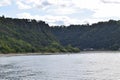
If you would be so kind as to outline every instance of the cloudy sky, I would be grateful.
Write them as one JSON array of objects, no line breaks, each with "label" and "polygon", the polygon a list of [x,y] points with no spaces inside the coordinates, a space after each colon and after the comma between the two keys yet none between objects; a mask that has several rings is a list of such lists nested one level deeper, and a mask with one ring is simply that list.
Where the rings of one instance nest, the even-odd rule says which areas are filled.
[{"label": "cloudy sky", "polygon": [[46,21],[50,25],[61,25],[78,24],[84,24],[89,23],[89,24],[98,22],[99,21],[106,21],[110,19],[119,20],[120,18],[120,0],[0,0],[0,16],[4,15],[8,17],[19,18],[26,18],[31,19],[42,20]]}]

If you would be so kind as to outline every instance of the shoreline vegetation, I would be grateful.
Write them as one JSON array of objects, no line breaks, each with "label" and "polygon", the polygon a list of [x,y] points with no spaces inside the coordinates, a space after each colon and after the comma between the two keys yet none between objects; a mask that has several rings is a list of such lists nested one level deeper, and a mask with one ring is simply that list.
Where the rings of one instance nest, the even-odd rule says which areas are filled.
[{"label": "shoreline vegetation", "polygon": [[65,53],[60,53],[56,52],[58,53],[11,53],[3,54],[5,53],[0,53],[0,57],[5,57],[18,56],[30,56],[33,55],[31,56],[36,55],[65,55],[76,54],[80,54],[80,52],[78,53],[67,53],[69,52]]},{"label": "shoreline vegetation", "polygon": [[96,54],[103,53],[109,53],[107,54],[112,53],[120,53],[120,51],[80,51],[82,52],[74,53],[10,53],[6,54],[0,53],[0,57],[6,57],[19,56],[30,56],[43,55],[65,55],[78,54],[87,54],[98,53]]}]

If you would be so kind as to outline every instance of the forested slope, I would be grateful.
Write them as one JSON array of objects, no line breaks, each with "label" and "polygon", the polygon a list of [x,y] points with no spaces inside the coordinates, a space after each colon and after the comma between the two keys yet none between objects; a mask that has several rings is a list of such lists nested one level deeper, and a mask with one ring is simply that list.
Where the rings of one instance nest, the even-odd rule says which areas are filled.
[{"label": "forested slope", "polygon": [[61,43],[62,45],[66,45],[71,44],[72,46],[80,48],[82,50],[119,50],[120,46],[120,21],[110,20],[111,21],[104,22],[100,22],[95,24],[89,25],[90,24],[84,25],[76,25],[64,26],[60,26],[52,27],[51,30],[52,32]]},{"label": "forested slope", "polygon": [[100,22],[90,25],[89,24],[83,25],[79,25],[61,26],[50,26],[43,21],[39,21],[27,19],[20,19],[6,18],[3,16],[4,17],[0,17],[0,53],[9,53],[28,52],[77,52],[81,51],[78,49],[85,50],[119,50],[120,48],[120,21],[111,20],[104,22]]},{"label": "forested slope", "polygon": [[[50,31],[50,29],[49,25],[42,21],[31,20],[27,19],[20,19],[6,18],[3,16],[4,17],[0,17],[0,53],[10,53],[27,52],[74,52],[74,51],[79,49],[76,48],[71,47],[73,46],[65,46],[63,47],[55,37]],[[68,48],[69,47],[71,48],[74,49],[70,51]]]}]

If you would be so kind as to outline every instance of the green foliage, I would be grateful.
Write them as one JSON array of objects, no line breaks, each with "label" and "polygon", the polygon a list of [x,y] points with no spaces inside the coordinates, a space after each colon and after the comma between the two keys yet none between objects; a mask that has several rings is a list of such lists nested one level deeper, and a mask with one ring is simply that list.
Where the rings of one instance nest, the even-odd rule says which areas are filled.
[{"label": "green foliage", "polygon": [[109,49],[114,50],[119,50],[120,48],[120,46],[117,44],[115,44],[109,47],[111,48]]},{"label": "green foliage", "polygon": [[12,53],[25,52],[32,52],[33,48],[34,47],[30,46],[32,45],[26,42],[21,40],[17,40],[13,38],[7,37],[2,37],[0,40],[0,52],[3,53],[7,53],[11,52]]},{"label": "green foliage", "polygon": [[70,45],[69,45],[65,47],[64,47],[58,43],[56,42],[51,43],[49,46],[46,47],[45,51],[50,52],[54,52],[52,53],[57,52],[79,52],[80,51],[79,48],[75,48]]},{"label": "green foliage", "polygon": [[80,52],[80,49],[79,48],[71,47],[73,46],[69,44],[66,48],[67,51],[70,52]]},{"label": "green foliage", "polygon": [[31,20],[27,19],[18,19],[6,18],[3,16],[1,17],[0,18],[0,53],[15,53],[32,52],[67,52],[68,50],[60,44],[58,39],[56,39],[56,37],[51,32],[49,25],[42,21]]},{"label": "green foliage", "polygon": [[53,27],[51,28],[51,32],[53,33],[63,46],[66,46],[70,44],[75,47],[80,48],[82,50],[118,50],[120,47],[120,36],[119,38],[120,32],[120,21],[111,20],[107,22],[100,22],[90,25],[72,25],[65,27],[61,27],[63,26],[57,27],[59,26]]}]

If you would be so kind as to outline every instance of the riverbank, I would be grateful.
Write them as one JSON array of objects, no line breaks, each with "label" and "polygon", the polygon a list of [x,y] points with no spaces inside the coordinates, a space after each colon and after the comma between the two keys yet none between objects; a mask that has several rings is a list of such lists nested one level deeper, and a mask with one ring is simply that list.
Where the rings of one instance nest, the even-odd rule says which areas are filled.
[{"label": "riverbank", "polygon": [[18,56],[24,56],[37,55],[58,55],[71,54],[86,54],[90,53],[88,54],[95,53],[120,53],[120,51],[82,51],[78,53],[11,53],[5,54],[1,53],[0,56],[1,57],[5,57]]},{"label": "riverbank", "polygon": [[1,53],[0,56],[0,57],[4,57],[17,56],[24,56],[37,55],[57,55],[70,54],[77,54],[75,53],[11,53],[5,54]]},{"label": "riverbank", "polygon": [[0,57],[4,57],[17,56],[23,56],[36,55],[52,55],[52,53],[44,53],[46,54],[42,53],[11,53],[5,54],[1,53],[0,56]]}]

